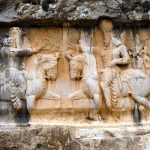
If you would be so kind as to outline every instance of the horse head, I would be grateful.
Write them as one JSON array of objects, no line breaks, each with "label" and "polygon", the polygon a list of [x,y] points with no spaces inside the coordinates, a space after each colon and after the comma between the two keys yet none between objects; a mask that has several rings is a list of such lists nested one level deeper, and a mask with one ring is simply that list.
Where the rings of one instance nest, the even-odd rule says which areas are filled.
[{"label": "horse head", "polygon": [[83,70],[85,61],[84,59],[84,55],[82,54],[73,54],[69,51],[68,50],[65,54],[69,60],[70,62],[70,75],[72,80],[80,80],[83,76]]},{"label": "horse head", "polygon": [[56,81],[58,69],[58,59],[60,58],[60,54],[61,53],[57,52],[53,54],[45,54],[39,55],[39,59],[38,60],[40,65],[44,71],[45,73],[45,79],[54,81],[55,79]]}]

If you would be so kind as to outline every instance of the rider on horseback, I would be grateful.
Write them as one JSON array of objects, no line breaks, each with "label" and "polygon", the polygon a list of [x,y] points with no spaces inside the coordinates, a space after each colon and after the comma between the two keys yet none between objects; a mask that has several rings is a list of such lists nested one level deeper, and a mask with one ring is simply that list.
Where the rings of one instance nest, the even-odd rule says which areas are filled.
[{"label": "rider on horseback", "polygon": [[104,70],[101,71],[102,75],[101,77],[101,81],[100,85],[103,90],[105,91],[104,94],[107,99],[110,99],[111,97],[111,92],[110,85],[114,77],[115,72],[117,75],[117,79],[119,83],[119,87],[121,91],[122,89],[122,87],[120,79],[118,67],[116,67],[121,65],[125,66],[128,65],[130,61],[130,60],[126,47],[117,39],[113,37],[112,38],[112,43],[114,47],[115,45],[115,48],[113,48],[113,59]]}]

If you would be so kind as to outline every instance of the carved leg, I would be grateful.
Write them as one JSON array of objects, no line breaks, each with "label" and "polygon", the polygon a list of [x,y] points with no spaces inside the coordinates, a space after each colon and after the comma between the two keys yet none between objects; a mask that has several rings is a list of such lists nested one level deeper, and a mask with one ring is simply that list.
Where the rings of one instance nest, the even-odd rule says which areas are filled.
[{"label": "carved leg", "polygon": [[111,92],[109,87],[107,86],[109,85],[107,85],[102,82],[100,84],[104,97],[106,101],[106,104],[108,108],[111,108]]},{"label": "carved leg", "polygon": [[98,94],[94,94],[93,97],[94,107],[92,109],[92,116],[90,113],[90,118],[93,120],[97,121],[101,121],[101,118],[99,113],[100,109],[100,95]]},{"label": "carved leg", "polygon": [[26,98],[27,108],[30,113],[34,108],[35,104],[35,100],[36,100],[34,95],[32,96],[27,96]]},{"label": "carved leg", "polygon": [[112,82],[113,78],[112,74],[112,70],[109,68],[108,68],[104,70],[102,76],[101,74],[101,79],[100,86],[102,90],[104,97],[106,101],[106,104],[108,108],[111,108],[111,102],[112,94],[111,96]]},{"label": "carved leg", "polygon": [[73,107],[73,101],[76,100],[82,99],[86,99],[88,97],[80,90],[78,91],[77,91],[73,93],[69,94],[68,99],[68,107],[71,108]]},{"label": "carved leg", "polygon": [[44,98],[43,96],[42,99],[51,100],[56,100],[54,101],[59,102],[59,106],[58,104],[57,108],[60,108],[61,104],[61,100],[60,102],[61,98],[60,95],[54,93],[50,91],[45,95],[44,94]]},{"label": "carved leg", "polygon": [[51,100],[60,101],[61,97],[60,99],[60,95],[56,94],[53,92],[49,91],[46,95],[43,95],[45,96],[41,98],[44,99]]},{"label": "carved leg", "polygon": [[150,103],[147,98],[139,96],[135,94],[131,93],[128,94],[138,103],[142,105],[150,110]]}]

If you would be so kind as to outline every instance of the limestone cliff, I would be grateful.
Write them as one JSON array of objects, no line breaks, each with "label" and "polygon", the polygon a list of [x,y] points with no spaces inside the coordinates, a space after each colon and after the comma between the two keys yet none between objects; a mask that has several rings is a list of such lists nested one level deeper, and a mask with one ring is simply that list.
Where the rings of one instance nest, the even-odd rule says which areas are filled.
[{"label": "limestone cliff", "polygon": [[45,0],[40,2],[40,0],[0,0],[0,20],[1,24],[6,24],[10,25],[14,24],[19,25],[42,25],[46,24],[55,25],[61,25],[65,23],[69,23],[72,25],[87,26],[91,26],[95,24],[102,18],[107,18],[111,19],[115,23],[120,23],[128,25],[139,24],[148,24],[150,21],[150,0],[87,0]]}]

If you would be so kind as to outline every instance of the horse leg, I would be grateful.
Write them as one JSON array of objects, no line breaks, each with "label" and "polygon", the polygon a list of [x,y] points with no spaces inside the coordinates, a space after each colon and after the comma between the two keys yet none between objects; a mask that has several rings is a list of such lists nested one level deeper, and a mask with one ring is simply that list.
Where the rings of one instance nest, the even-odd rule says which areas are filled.
[{"label": "horse leg", "polygon": [[78,91],[77,91],[73,93],[69,94],[68,99],[68,107],[71,108],[73,107],[73,101],[76,100],[82,99],[86,99],[88,97],[80,90]]},{"label": "horse leg", "polygon": [[54,101],[59,102],[59,106],[56,107],[59,108],[60,108],[61,103],[60,100],[60,98],[61,100],[60,95],[56,94],[53,92],[49,91],[46,95],[45,94],[43,98],[42,96],[42,99],[51,100],[56,100]]},{"label": "horse leg", "polygon": [[47,94],[42,97],[42,99],[53,100],[59,101],[60,99],[60,95],[56,94],[53,92],[49,91]]},{"label": "horse leg", "polygon": [[35,104],[35,99],[36,101],[35,95],[31,95],[33,96],[27,96],[26,98],[27,108],[30,113],[34,108]]},{"label": "horse leg", "polygon": [[108,108],[109,108],[113,107],[111,105],[111,94],[110,87],[102,82],[101,81],[100,86],[101,87],[105,100],[106,100],[106,104]]},{"label": "horse leg", "polygon": [[[89,118],[93,119],[91,120],[100,121],[101,120],[100,113],[99,115],[100,107],[100,95],[99,94],[95,94],[93,95],[93,99],[94,107],[92,108],[92,112],[90,114],[90,116]],[[92,115],[91,114],[92,113]]]},{"label": "horse leg", "polygon": [[131,93],[128,94],[136,101],[134,102],[136,102],[140,104],[149,109],[150,109],[150,103],[147,98],[139,96],[135,94]]}]

